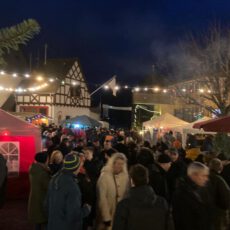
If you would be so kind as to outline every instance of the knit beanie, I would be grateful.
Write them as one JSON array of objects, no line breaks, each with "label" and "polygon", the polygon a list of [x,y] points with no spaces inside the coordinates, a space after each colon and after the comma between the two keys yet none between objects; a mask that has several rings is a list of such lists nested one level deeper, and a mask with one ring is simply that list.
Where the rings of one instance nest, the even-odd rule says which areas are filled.
[{"label": "knit beanie", "polygon": [[160,156],[159,154],[158,161],[160,163],[170,163],[171,162],[171,158],[166,154],[161,154]]},{"label": "knit beanie", "polygon": [[64,159],[64,164],[63,168],[65,171],[69,171],[73,172],[77,170],[80,167],[81,163],[80,157],[75,153],[70,153],[66,155]]}]

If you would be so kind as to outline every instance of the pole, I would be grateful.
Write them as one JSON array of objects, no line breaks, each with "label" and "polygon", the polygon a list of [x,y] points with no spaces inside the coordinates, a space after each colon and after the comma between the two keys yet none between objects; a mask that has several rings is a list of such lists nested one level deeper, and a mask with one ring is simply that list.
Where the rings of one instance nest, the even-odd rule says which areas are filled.
[{"label": "pole", "polygon": [[45,44],[45,48],[44,59],[44,65],[48,64],[47,63],[47,50],[48,46],[49,45]]}]

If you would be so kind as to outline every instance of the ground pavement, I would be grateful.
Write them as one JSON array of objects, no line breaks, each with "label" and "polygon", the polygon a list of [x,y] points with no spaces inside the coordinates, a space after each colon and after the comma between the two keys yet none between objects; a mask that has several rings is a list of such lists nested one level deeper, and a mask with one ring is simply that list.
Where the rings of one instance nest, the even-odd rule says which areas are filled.
[{"label": "ground pavement", "polygon": [[27,218],[27,201],[25,200],[14,200],[10,201],[7,201],[5,205],[1,210],[0,208],[0,230],[31,230],[34,228],[28,223]]}]

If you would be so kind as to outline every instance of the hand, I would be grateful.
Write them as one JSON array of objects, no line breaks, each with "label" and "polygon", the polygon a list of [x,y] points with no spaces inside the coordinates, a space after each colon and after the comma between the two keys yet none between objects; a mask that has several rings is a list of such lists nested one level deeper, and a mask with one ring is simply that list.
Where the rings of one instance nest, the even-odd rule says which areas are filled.
[{"label": "hand", "polygon": [[111,221],[105,221],[103,222],[106,227],[110,227],[111,225]]}]

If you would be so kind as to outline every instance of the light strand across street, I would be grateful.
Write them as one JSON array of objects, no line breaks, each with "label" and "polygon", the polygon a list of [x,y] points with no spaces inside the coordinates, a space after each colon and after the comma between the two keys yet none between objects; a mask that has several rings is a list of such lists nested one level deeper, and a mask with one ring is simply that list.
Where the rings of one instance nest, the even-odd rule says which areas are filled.
[{"label": "light strand across street", "polygon": [[[122,89],[129,89],[133,91],[131,92],[146,92],[161,93],[165,93],[163,94],[174,92],[172,93],[176,93],[179,90],[174,87],[166,88],[162,88],[157,86],[153,87],[141,87],[137,86],[135,87],[126,85],[120,86],[121,85],[117,85],[113,88],[117,91],[121,90]],[[202,94],[206,93],[209,94],[213,93],[213,91],[209,89],[200,88],[196,90],[188,90],[184,88],[181,89],[181,93],[197,93]],[[112,89],[109,85],[105,85],[104,88],[104,90]]]}]

